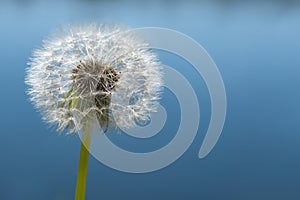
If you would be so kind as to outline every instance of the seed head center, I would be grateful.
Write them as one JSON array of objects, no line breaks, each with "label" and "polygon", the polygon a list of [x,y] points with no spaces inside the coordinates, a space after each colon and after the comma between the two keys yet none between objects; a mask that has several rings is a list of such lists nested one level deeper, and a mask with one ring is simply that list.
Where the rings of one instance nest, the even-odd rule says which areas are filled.
[{"label": "seed head center", "polygon": [[115,88],[118,81],[120,77],[119,74],[112,67],[103,65],[101,63],[97,62],[90,61],[84,62],[80,61],[80,62],[76,67],[76,68],[72,70],[72,78],[74,85],[76,89],[79,93],[84,95],[101,94],[110,94],[113,89]]}]

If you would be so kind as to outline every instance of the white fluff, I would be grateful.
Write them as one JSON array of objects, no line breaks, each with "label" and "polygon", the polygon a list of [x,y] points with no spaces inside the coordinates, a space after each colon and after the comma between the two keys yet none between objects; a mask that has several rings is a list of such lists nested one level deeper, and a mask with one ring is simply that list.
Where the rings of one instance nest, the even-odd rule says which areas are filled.
[{"label": "white fluff", "polygon": [[[95,89],[97,82],[99,82],[100,73],[99,64],[104,68],[109,67],[113,68],[119,75],[119,79],[116,83],[115,88],[108,92],[111,97],[111,101],[108,108],[102,108],[109,110],[109,119],[110,123],[123,128],[128,128],[136,126],[135,121],[144,121],[148,119],[151,112],[155,112],[157,108],[162,86],[162,68],[155,54],[151,52],[147,43],[137,38],[125,29],[117,26],[112,27],[108,26],[87,25],[85,26],[73,26],[65,28],[59,33],[44,41],[42,47],[34,51],[29,63],[27,71],[26,82],[29,86],[28,93],[35,107],[41,111],[44,120],[49,123],[56,126],[59,131],[67,129],[69,133],[77,132],[81,130],[84,124],[96,117],[95,113],[104,111],[95,104],[95,96],[100,94]],[[77,85],[72,91],[71,89],[74,85],[72,70],[76,69],[80,62],[85,63],[89,62],[98,64],[89,68],[84,68],[80,81],[80,87]]]}]

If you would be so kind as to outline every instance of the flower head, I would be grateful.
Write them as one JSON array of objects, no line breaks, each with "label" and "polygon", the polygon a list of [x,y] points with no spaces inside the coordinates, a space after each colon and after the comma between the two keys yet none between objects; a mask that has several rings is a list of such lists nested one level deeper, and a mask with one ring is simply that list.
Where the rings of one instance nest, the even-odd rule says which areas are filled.
[{"label": "flower head", "polygon": [[35,50],[30,60],[27,72],[26,82],[29,87],[28,92],[33,103],[42,113],[43,119],[47,122],[56,126],[59,131],[67,129],[69,133],[76,132],[82,129],[85,124],[96,118],[100,126],[106,130],[109,125],[113,124],[119,127],[128,128],[136,126],[136,121],[144,121],[148,119],[151,112],[155,112],[157,107],[162,85],[162,79],[161,66],[155,54],[151,52],[147,43],[137,38],[127,30],[119,27],[112,27],[104,26],[91,25],[87,26],[74,26],[64,29],[57,35],[45,40],[41,48]]}]

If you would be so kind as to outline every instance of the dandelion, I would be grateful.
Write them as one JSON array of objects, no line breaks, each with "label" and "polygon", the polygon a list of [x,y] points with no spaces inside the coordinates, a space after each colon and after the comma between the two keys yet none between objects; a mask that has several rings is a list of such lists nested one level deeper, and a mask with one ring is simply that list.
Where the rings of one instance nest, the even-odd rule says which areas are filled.
[{"label": "dandelion", "polygon": [[156,112],[162,84],[161,66],[155,54],[149,49],[149,45],[141,40],[124,28],[117,26],[109,26],[87,25],[85,26],[73,26],[67,27],[43,42],[42,47],[34,51],[30,60],[25,81],[28,86],[28,92],[31,101],[37,109],[41,111],[43,120],[56,127],[59,132],[65,131],[69,134],[83,132],[76,191],[76,199],[85,199],[85,186],[89,151],[91,125],[96,122],[105,133],[112,127],[130,128],[136,126],[137,122],[147,121],[151,112]]}]

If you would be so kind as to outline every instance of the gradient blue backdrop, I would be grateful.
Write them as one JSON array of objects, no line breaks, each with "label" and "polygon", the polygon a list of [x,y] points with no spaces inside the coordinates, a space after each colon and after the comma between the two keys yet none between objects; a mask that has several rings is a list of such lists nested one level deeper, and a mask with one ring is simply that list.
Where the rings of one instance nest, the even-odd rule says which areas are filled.
[{"label": "gradient blue backdrop", "polygon": [[[197,154],[208,126],[210,115],[210,103],[208,91],[204,83],[187,62],[169,53],[158,51],[162,62],[177,69],[186,76],[197,92],[201,109],[200,129],[192,145],[180,159],[166,168],[152,173],[144,174],[129,174],[116,171],[105,166],[93,158],[90,159],[87,187],[87,199],[141,199],[145,200],[162,199],[236,199],[251,200],[300,199],[300,78],[300,6],[294,1],[252,1],[229,1],[193,2],[175,1],[154,1],[150,3],[135,1],[56,1],[9,1],[5,0],[0,2],[0,57],[1,73],[0,84],[1,104],[0,121],[1,125],[0,138],[0,200],[58,200],[74,198],[80,141],[77,136],[59,135],[42,122],[39,115],[28,101],[25,93],[26,87],[24,80],[26,63],[33,49],[41,45],[43,38],[60,26],[71,23],[86,22],[119,23],[134,27],[157,26],[169,28],[185,33],[203,45],[215,61],[223,77],[228,96],[228,109],[226,122],[221,138],[209,156],[202,160],[198,159]],[[138,152],[143,152],[160,148],[174,137],[180,118],[178,103],[174,95],[166,89],[162,101],[169,114],[166,126],[161,133],[151,139],[145,141],[129,137],[124,134],[110,136],[114,142],[126,149]]]}]

